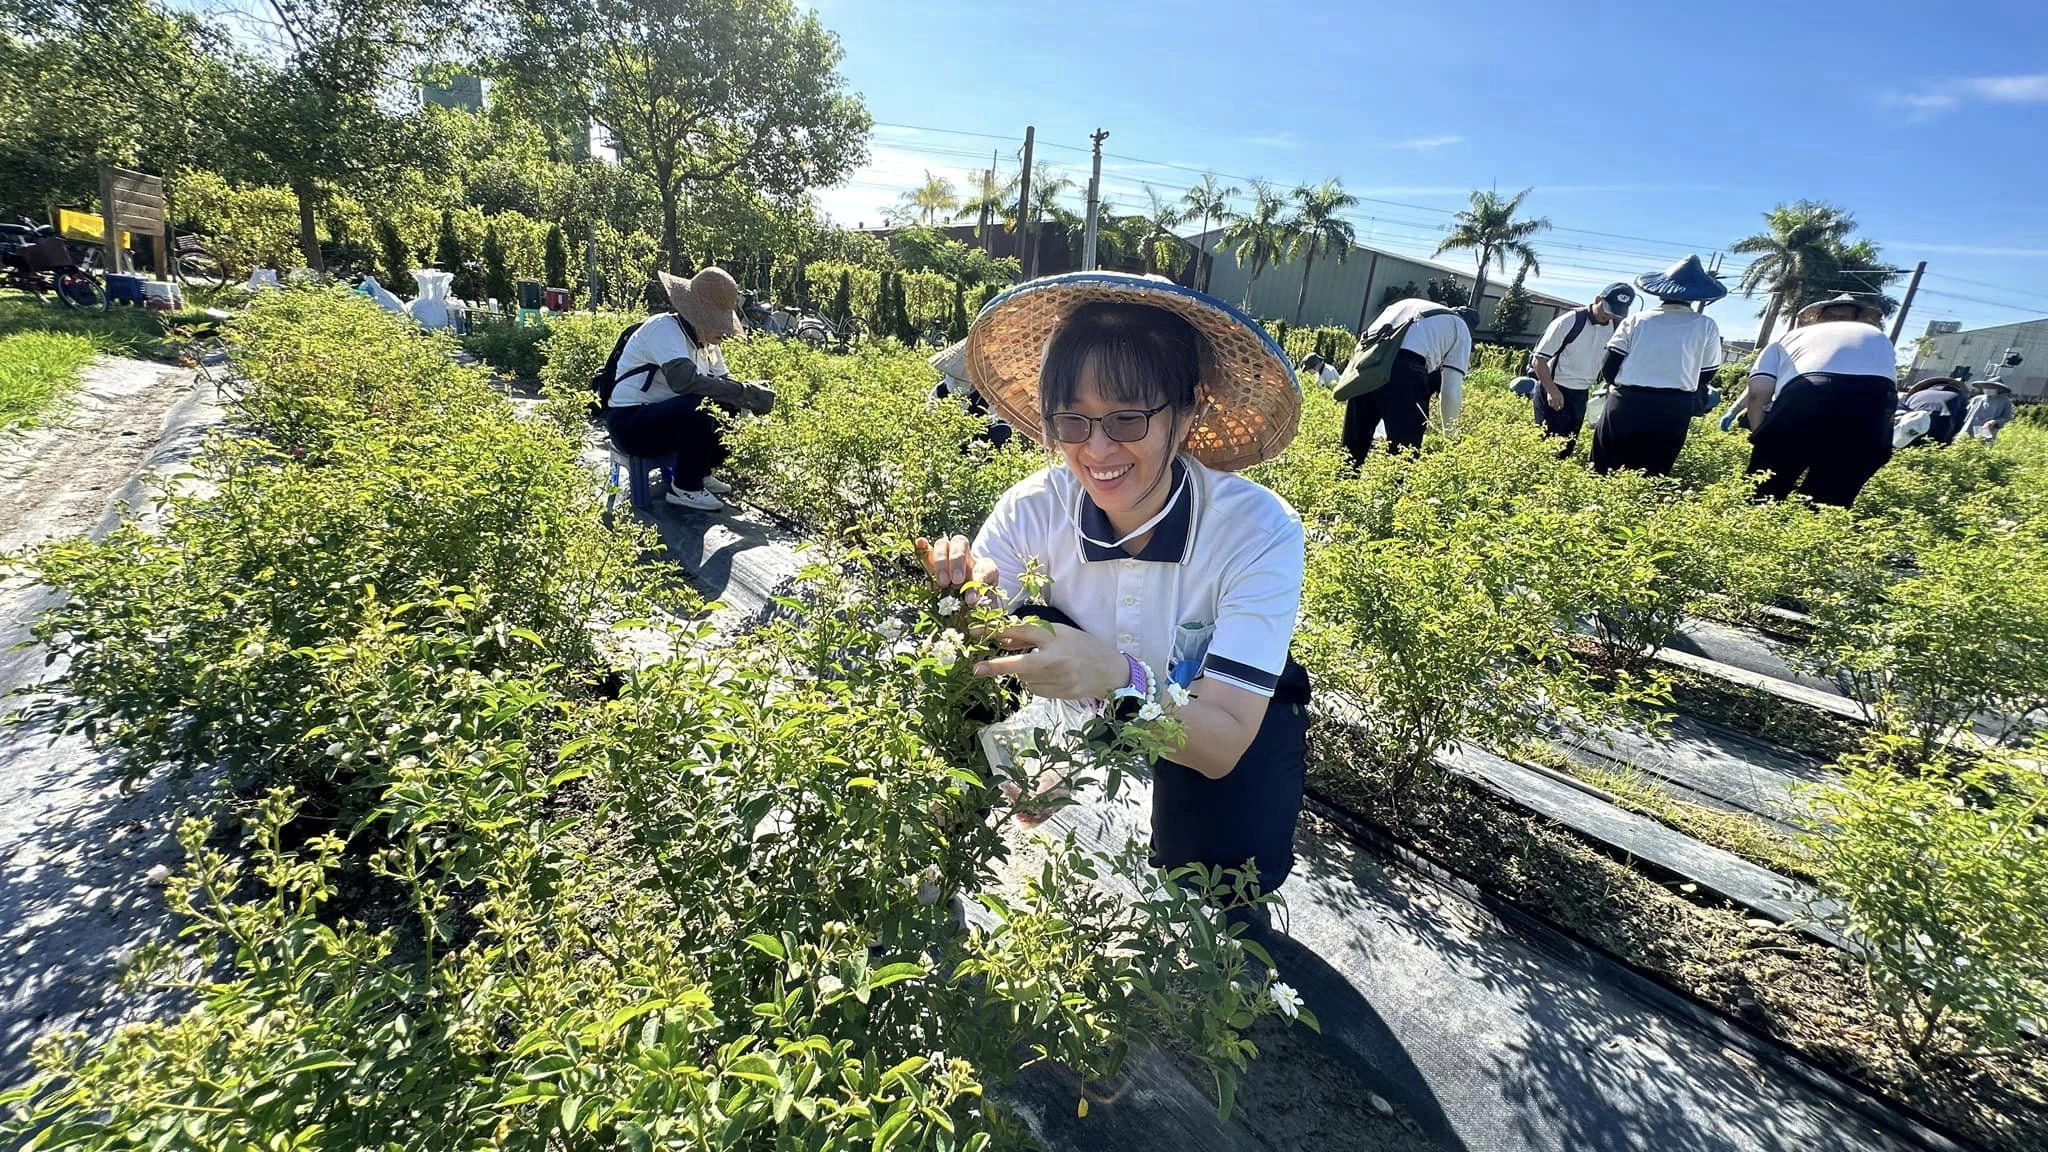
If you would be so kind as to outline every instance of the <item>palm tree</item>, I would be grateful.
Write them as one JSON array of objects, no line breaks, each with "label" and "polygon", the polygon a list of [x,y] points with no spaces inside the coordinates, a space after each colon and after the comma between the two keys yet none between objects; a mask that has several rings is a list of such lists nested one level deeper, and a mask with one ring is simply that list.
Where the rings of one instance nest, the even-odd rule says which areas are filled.
[{"label": "palm tree", "polygon": [[1478,253],[1476,281],[1472,299],[1475,307],[1483,308],[1488,266],[1493,265],[1505,270],[1508,255],[1516,256],[1540,276],[1541,270],[1536,253],[1528,242],[1530,237],[1551,227],[1546,217],[1518,221],[1515,217],[1530,189],[1525,189],[1505,201],[1492,190],[1474,190],[1470,195],[1470,206],[1456,214],[1452,230],[1434,251],[1438,255],[1453,249],[1470,249]]},{"label": "palm tree", "polygon": [[989,225],[1000,223],[1007,229],[1014,229],[1018,184],[1018,176],[998,172],[992,168],[974,170],[967,188],[967,199],[959,206],[957,218],[963,220],[971,216],[977,221],[976,237],[992,255],[992,232]]},{"label": "palm tree", "polygon": [[1284,215],[1286,203],[1266,182],[1254,180],[1253,185],[1254,204],[1249,212],[1231,215],[1219,246],[1233,252],[1241,263],[1248,264],[1250,271],[1242,303],[1247,309],[1252,288],[1262,271],[1280,256],[1288,243]]},{"label": "palm tree", "polygon": [[1854,229],[1853,217],[1834,205],[1802,199],[1791,205],[1781,203],[1764,215],[1766,231],[1739,239],[1732,247],[1734,253],[1757,256],[1743,272],[1738,286],[1747,297],[1766,287],[1771,293],[1758,338],[1759,347],[1767,343],[1781,309],[1789,303],[1796,311],[1812,287],[1824,284],[1841,265],[1835,260],[1848,233]]},{"label": "palm tree", "polygon": [[1082,224],[1080,218],[1064,205],[1062,198],[1075,187],[1074,180],[1057,173],[1048,163],[1040,162],[1034,171],[1031,193],[1031,219],[1027,227],[1032,255],[1027,274],[1035,272],[1038,246],[1046,223],[1057,225],[1069,236]]},{"label": "palm tree", "polygon": [[1199,247],[1200,239],[1207,235],[1211,220],[1223,220],[1229,216],[1229,201],[1241,193],[1236,186],[1221,187],[1214,174],[1204,174],[1202,183],[1189,189],[1182,198],[1183,221],[1199,218],[1203,224],[1198,239],[1199,288],[1204,292],[1208,291],[1209,273],[1214,261]]},{"label": "palm tree", "polygon": [[926,170],[924,183],[915,189],[901,194],[901,203],[922,225],[933,226],[943,217],[950,217],[959,210],[959,199],[951,181]]},{"label": "palm tree", "polygon": [[1142,217],[1142,238],[1140,242],[1144,273],[1151,274],[1163,264],[1171,263],[1180,242],[1172,230],[1186,220],[1180,209],[1161,198],[1157,190],[1148,185],[1146,189],[1148,198],[1148,209]]},{"label": "palm tree", "polygon": [[1357,205],[1359,199],[1343,190],[1339,181],[1333,178],[1313,187],[1299,186],[1292,191],[1297,211],[1289,224],[1292,240],[1290,255],[1300,254],[1304,257],[1303,270],[1293,322],[1299,326],[1304,311],[1310,271],[1319,252],[1334,252],[1339,263],[1344,263],[1356,234],[1353,225],[1338,214]]}]

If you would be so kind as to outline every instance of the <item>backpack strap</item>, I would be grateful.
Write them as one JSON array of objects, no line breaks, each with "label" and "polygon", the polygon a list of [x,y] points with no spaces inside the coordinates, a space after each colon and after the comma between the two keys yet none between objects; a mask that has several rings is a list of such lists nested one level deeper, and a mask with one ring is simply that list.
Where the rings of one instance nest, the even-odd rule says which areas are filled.
[{"label": "backpack strap", "polygon": [[1573,323],[1564,339],[1555,352],[1544,355],[1554,363],[1561,358],[1564,352],[1583,332],[1590,321],[1590,308],[1579,308],[1573,312]]}]

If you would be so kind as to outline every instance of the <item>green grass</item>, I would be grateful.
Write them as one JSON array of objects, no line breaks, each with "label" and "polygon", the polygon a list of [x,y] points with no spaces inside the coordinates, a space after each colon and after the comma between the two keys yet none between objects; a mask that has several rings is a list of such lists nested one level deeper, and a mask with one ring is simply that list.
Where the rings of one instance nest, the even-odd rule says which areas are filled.
[{"label": "green grass", "polygon": [[93,341],[81,335],[46,332],[21,332],[0,336],[0,433],[31,426],[48,413],[76,383],[83,367],[98,353]]},{"label": "green grass", "polygon": [[0,337],[29,333],[59,334],[85,338],[99,352],[112,355],[175,361],[177,357],[176,329],[211,321],[202,310],[190,308],[180,312],[155,312],[133,307],[117,307],[103,313],[72,310],[17,291],[0,291]]}]

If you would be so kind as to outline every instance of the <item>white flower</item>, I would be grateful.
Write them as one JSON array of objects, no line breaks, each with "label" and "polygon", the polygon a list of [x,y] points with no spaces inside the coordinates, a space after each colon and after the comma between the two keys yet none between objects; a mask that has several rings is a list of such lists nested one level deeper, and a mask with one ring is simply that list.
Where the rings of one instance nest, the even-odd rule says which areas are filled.
[{"label": "white flower", "polygon": [[166,864],[158,863],[150,868],[146,873],[146,877],[149,882],[156,884],[165,884],[171,876],[171,870]]},{"label": "white flower", "polygon": [[1179,684],[1169,681],[1165,687],[1165,691],[1168,698],[1177,708],[1186,706],[1191,698],[1190,692]]},{"label": "white flower", "polygon": [[936,608],[942,615],[951,616],[959,612],[963,606],[962,600],[958,597],[949,595],[939,600]]},{"label": "white flower", "polygon": [[817,982],[817,990],[821,999],[833,996],[844,990],[843,981],[835,975],[827,974],[819,978]]},{"label": "white flower", "polygon": [[902,621],[894,618],[889,618],[878,622],[875,626],[875,631],[885,639],[892,641],[899,639],[904,631],[905,626]]},{"label": "white flower", "polygon": [[1302,999],[1299,993],[1286,983],[1277,981],[1268,987],[1268,996],[1284,1015],[1291,1019],[1297,1018],[1302,1004]]},{"label": "white flower", "polygon": [[240,652],[241,657],[252,659],[261,657],[266,651],[265,645],[259,641],[251,641],[242,648]]},{"label": "white flower", "polygon": [[931,906],[937,903],[940,897],[942,876],[940,870],[935,864],[927,867],[921,875],[916,892],[916,900],[920,906]]},{"label": "white flower", "polygon": [[329,743],[326,749],[326,755],[333,757],[340,757],[346,750],[345,745],[338,741]]},{"label": "white flower", "polygon": [[1137,720],[1142,721],[1152,721],[1160,718],[1163,714],[1163,710],[1157,701],[1149,700],[1142,705],[1137,714]]}]

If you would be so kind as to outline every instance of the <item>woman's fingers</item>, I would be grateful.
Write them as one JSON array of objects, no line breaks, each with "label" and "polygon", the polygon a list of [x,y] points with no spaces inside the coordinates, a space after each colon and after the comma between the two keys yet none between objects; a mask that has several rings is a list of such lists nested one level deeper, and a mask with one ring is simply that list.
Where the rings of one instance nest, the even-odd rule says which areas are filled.
[{"label": "woman's fingers", "polygon": [[980,661],[972,668],[976,676],[990,677],[1010,676],[1029,681],[1029,674],[1039,669],[1045,658],[1038,652],[1034,650],[1008,656],[994,657]]},{"label": "woman's fingers", "polygon": [[940,588],[950,588],[965,584],[974,570],[970,544],[965,536],[956,535],[933,541],[922,539],[916,541],[917,550],[927,572]]},{"label": "woman's fingers", "polygon": [[1050,640],[1057,636],[1057,625],[1024,622],[1007,625],[992,632],[989,637],[992,642],[1007,649],[1036,649],[1042,647]]}]

